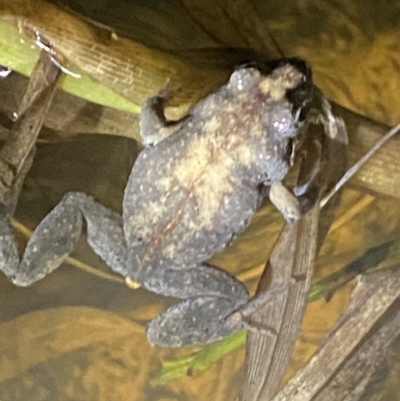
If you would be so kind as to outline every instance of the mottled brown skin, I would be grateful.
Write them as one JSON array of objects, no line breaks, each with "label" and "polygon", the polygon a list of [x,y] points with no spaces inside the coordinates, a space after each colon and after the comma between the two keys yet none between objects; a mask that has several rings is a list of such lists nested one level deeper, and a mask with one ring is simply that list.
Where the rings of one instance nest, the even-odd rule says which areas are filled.
[{"label": "mottled brown skin", "polygon": [[[204,263],[215,253],[220,250],[245,228],[263,197],[263,187],[271,186],[272,199],[288,220],[299,218],[295,197],[281,184],[290,166],[293,146],[300,137],[300,127],[310,100],[312,84],[309,69],[300,60],[283,60],[273,63],[262,73],[256,67],[246,67],[235,71],[224,86],[198,103],[185,118],[177,122],[167,122],[163,113],[163,98],[159,96],[149,99],[143,107],[141,122],[143,141],[146,146],[137,159],[125,190],[122,218],[80,193],[70,193],[38,227],[27,248],[20,264],[1,251],[0,266],[17,285],[29,285],[57,267],[73,247],[80,233],[83,215],[88,224],[88,241],[95,251],[116,271],[155,292],[184,299],[155,318],[148,326],[147,332],[150,343],[168,346],[176,346],[214,341],[241,327],[240,322],[236,325],[227,324],[226,318],[249,300],[246,287],[227,272]],[[10,242],[7,232],[2,241]]]}]

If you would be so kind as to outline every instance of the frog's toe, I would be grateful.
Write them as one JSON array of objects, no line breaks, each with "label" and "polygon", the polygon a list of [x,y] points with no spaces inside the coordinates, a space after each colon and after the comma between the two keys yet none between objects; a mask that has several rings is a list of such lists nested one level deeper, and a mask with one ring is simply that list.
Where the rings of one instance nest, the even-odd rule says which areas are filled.
[{"label": "frog's toe", "polygon": [[147,326],[147,334],[149,342],[153,345],[158,345],[168,347],[178,347],[187,345],[206,344],[221,339],[237,329],[231,325],[226,325],[225,318],[238,308],[238,304],[227,298],[222,298],[207,296],[201,296],[187,299],[171,307],[154,318]]},{"label": "frog's toe", "polygon": [[280,181],[271,185],[269,196],[271,201],[282,214],[288,223],[293,223],[299,220],[301,216],[301,211],[299,201]]}]

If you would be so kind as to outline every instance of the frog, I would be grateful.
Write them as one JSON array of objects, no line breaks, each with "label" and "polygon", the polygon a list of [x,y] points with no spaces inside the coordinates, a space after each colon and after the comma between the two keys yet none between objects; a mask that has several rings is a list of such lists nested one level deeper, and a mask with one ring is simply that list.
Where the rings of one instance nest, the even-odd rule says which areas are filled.
[{"label": "frog", "polygon": [[215,254],[231,243],[246,227],[266,195],[288,222],[298,221],[301,215],[298,199],[283,182],[293,162],[295,151],[306,131],[306,125],[313,89],[311,68],[301,59],[287,58],[261,64],[249,63],[236,68],[225,83],[194,105],[181,120],[171,121],[166,118],[165,109],[170,96],[164,89],[144,102],[140,117],[140,129],[144,147],[134,163],[124,193],[121,215],[105,207],[83,192],[69,192],[42,221],[33,233],[20,260],[7,215],[3,211],[0,232],[0,268],[16,286],[29,286],[43,278],[58,267],[72,250],[81,234],[84,221],[88,243],[113,271],[152,292],[181,299],[149,322],[146,329],[148,341],[153,345],[168,347],[204,344],[216,341],[245,326],[245,320],[229,318],[250,305],[248,288],[230,273],[207,262]]}]

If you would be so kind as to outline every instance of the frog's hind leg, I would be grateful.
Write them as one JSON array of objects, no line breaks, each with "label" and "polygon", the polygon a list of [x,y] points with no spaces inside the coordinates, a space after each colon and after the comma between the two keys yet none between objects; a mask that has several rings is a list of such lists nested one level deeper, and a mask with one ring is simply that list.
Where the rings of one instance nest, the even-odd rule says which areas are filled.
[{"label": "frog's hind leg", "polygon": [[149,342],[153,345],[157,345],[167,347],[179,347],[187,345],[201,345],[216,341],[223,338],[237,330],[237,326],[225,325],[225,318],[236,310],[236,307],[232,300],[210,296],[200,296],[187,299],[169,308],[154,318],[147,326],[147,335]]},{"label": "frog's hind leg", "polygon": [[237,325],[225,324],[225,319],[248,301],[248,294],[246,286],[229,273],[214,266],[201,265],[190,269],[166,269],[158,272],[156,276],[144,281],[143,285],[152,291],[184,299],[183,301],[171,307],[152,320],[147,327],[147,335],[150,343],[157,345],[172,347],[178,347],[184,345],[205,344],[224,337],[237,329]]},{"label": "frog's hind leg", "polygon": [[96,253],[105,260],[112,269],[123,274],[126,264],[126,247],[123,232],[121,216],[97,203],[90,197],[83,193],[69,193],[63,199],[44,219],[35,230],[29,240],[21,261],[19,262],[16,244],[10,227],[8,215],[4,214],[0,216],[4,224],[0,224],[0,268],[16,285],[27,286],[44,277],[59,266],[67,255],[72,251],[81,233],[83,217],[87,223],[87,240]]}]

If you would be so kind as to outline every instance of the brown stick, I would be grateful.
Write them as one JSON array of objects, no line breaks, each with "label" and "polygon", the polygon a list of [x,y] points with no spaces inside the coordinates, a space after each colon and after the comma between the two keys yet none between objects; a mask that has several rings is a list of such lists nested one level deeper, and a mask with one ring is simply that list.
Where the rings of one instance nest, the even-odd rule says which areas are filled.
[{"label": "brown stick", "polygon": [[[319,221],[320,211],[319,202],[316,202],[311,210],[296,224],[286,224],[266,266],[257,289],[257,295],[280,283],[284,290],[270,302],[266,304],[254,313],[250,318],[255,321],[255,326],[269,328],[273,334],[267,335],[255,332],[248,332],[246,352],[245,380],[241,397],[242,401],[268,400],[276,393],[291,357],[308,301],[308,297],[316,252],[326,234],[333,219],[330,208],[324,211],[324,218]],[[322,97],[322,107],[328,117],[323,128],[319,125],[314,126],[314,132],[308,136],[313,139],[319,137],[322,149],[321,161],[316,160],[321,166],[321,170],[315,180],[320,180],[311,185],[310,190],[316,189],[315,185],[319,185],[327,190],[333,187],[346,169],[346,157],[347,135],[343,120],[334,118],[331,114],[329,104]],[[307,154],[300,171],[299,182],[310,170],[307,165],[313,157]],[[338,158],[338,154],[343,156]]]},{"label": "brown stick", "polygon": [[367,385],[368,379],[373,372],[376,359],[400,333],[400,316],[399,307],[400,285],[400,266],[398,265],[388,271],[375,273],[360,277],[359,282],[345,310],[339,318],[307,366],[298,372],[283,390],[272,401],[318,401],[343,400],[350,395],[355,396]]},{"label": "brown stick", "polygon": [[0,152],[0,203],[5,204],[7,208],[7,212],[12,215],[16,204],[19,192],[26,174],[29,170],[34,156],[35,144],[41,128],[43,124],[44,118],[51,103],[55,90],[57,81],[60,75],[60,70],[55,66],[46,52],[42,51],[31,77],[24,97],[21,103],[20,110],[18,113],[19,117],[13,125],[10,135]]}]

